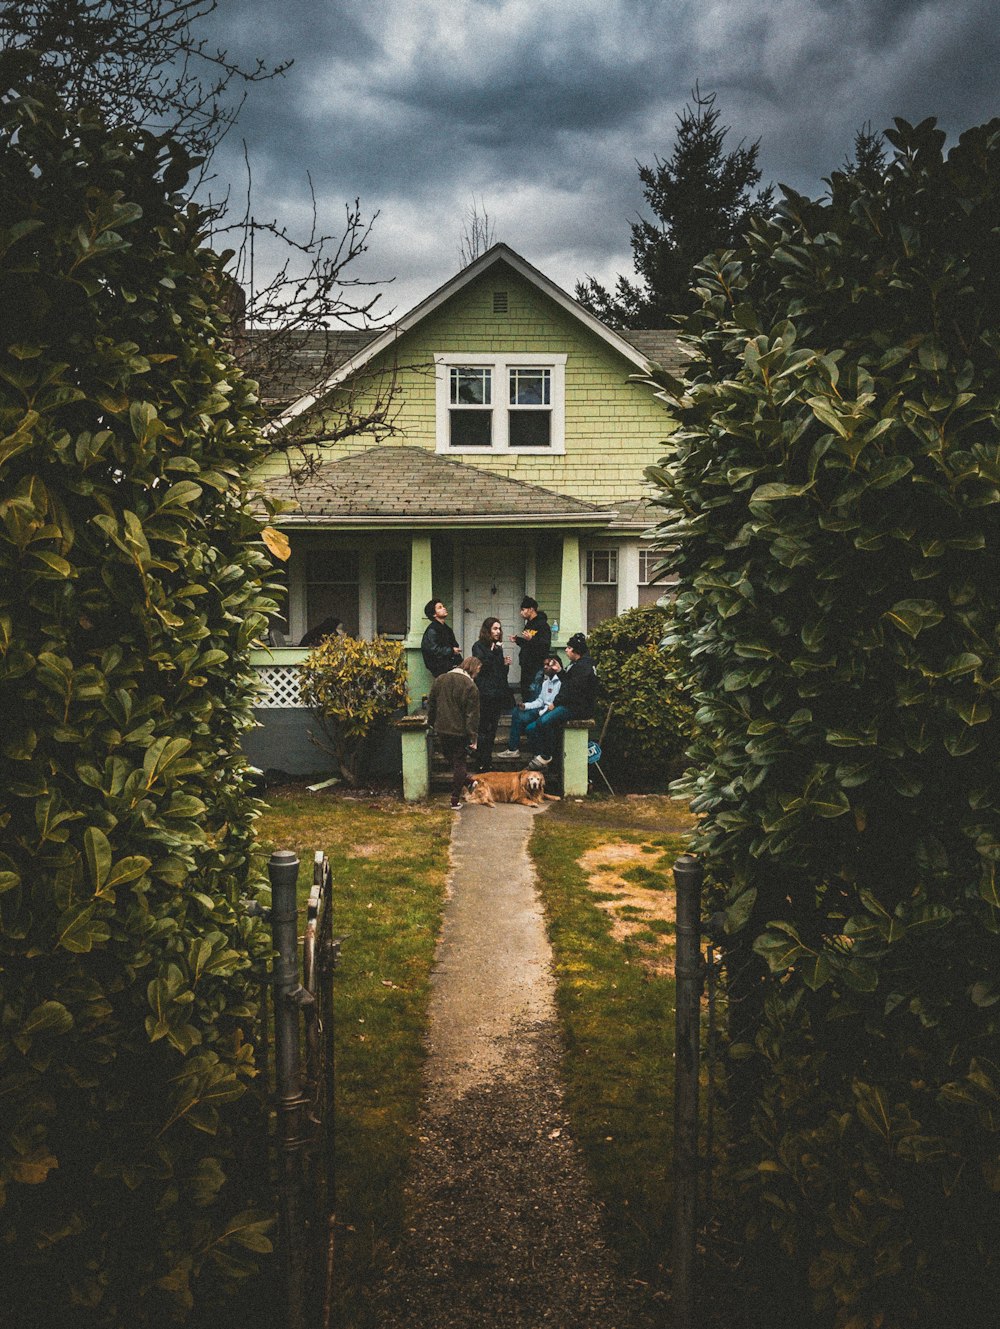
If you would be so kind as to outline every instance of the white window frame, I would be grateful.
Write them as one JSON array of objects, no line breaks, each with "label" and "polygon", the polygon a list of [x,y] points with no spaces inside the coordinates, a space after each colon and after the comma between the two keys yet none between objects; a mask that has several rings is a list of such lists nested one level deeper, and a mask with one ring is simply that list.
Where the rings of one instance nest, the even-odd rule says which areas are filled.
[{"label": "white window frame", "polygon": [[[480,354],[438,353],[434,354],[436,387],[436,452],[443,455],[531,455],[548,456],[565,454],[565,378],[566,354],[525,353]],[[450,369],[463,367],[492,369],[492,406],[471,408],[490,412],[492,421],[491,446],[452,446],[450,442]],[[509,410],[546,409],[509,406],[510,382],[508,370],[514,368],[547,369],[550,373],[550,440],[547,446],[510,446],[508,420]]]},{"label": "white window frame", "polygon": [[[614,546],[593,546],[585,550],[585,567],[584,584],[588,586],[619,586],[619,549]],[[591,576],[594,566],[595,557],[608,558],[608,576],[604,578],[595,578]]]},{"label": "white window frame", "polygon": [[665,554],[664,550],[645,547],[640,547],[638,552],[639,564],[638,586],[661,586],[665,589],[669,585],[662,572],[655,577],[650,576],[653,567],[664,560]]}]

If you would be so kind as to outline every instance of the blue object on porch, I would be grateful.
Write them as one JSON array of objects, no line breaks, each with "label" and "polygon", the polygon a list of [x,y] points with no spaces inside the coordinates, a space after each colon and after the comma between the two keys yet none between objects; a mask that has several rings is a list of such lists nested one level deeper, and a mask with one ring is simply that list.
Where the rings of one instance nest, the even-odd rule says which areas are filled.
[{"label": "blue object on porch", "polygon": [[591,740],[588,744],[588,766],[593,766],[600,775],[609,792],[614,794],[614,790],[611,786],[600,765],[600,761],[602,754],[602,749],[599,743]]}]

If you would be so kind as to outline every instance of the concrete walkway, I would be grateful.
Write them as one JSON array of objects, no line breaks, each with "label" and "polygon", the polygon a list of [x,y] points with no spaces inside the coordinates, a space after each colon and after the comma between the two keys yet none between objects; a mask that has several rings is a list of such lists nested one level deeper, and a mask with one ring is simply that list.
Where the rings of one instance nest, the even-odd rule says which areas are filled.
[{"label": "concrete walkway", "polygon": [[371,1309],[380,1329],[646,1329],[664,1322],[643,1303],[642,1290],[621,1280],[602,1235],[602,1217],[569,1130],[559,1076],[561,1049],[555,1011],[551,956],[526,847],[535,811],[517,806],[466,807],[455,816],[451,844],[453,872],[433,984],[424,1111],[414,1172],[408,1192],[411,1225]]}]

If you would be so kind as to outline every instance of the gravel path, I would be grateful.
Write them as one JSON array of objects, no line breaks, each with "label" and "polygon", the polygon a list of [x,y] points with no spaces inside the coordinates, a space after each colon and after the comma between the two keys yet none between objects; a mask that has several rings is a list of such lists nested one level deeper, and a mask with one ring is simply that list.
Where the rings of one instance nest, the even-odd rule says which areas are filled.
[{"label": "gravel path", "polygon": [[390,1329],[655,1329],[666,1323],[664,1306],[648,1303],[644,1289],[621,1278],[602,1234],[603,1219],[569,1129],[559,1077],[560,1045],[549,949],[526,848],[533,811],[505,806],[494,809],[467,807],[456,816],[453,831],[451,892],[434,976],[424,1110],[415,1167],[408,1193],[411,1225],[375,1298],[376,1323]]}]

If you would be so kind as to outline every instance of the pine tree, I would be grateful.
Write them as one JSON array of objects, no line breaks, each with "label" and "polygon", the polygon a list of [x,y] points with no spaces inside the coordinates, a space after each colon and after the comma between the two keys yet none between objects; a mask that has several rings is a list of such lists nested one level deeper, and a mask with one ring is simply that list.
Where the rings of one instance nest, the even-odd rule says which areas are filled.
[{"label": "pine tree", "polygon": [[720,125],[715,93],[702,95],[696,84],[691,102],[678,117],[677,139],[670,159],[638,167],[644,195],[657,220],[642,219],[632,224],[632,247],[638,284],[620,275],[612,292],[591,277],[576,286],[576,296],[588,309],[613,326],[640,328],[670,326],[675,315],[691,311],[698,302],[689,290],[694,266],[709,252],[735,245],[753,218],[770,215],[773,188],[757,189],[762,175],[758,163],[759,140],[726,153],[722,150],[729,126]]}]

